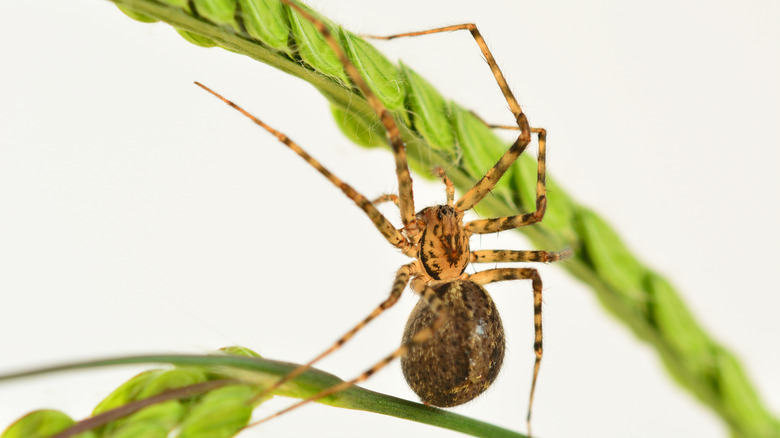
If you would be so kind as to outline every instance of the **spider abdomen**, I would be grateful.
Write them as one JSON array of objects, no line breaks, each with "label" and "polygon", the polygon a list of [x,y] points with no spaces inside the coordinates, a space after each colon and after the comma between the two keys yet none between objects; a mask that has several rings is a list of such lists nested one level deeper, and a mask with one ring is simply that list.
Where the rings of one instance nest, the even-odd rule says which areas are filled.
[{"label": "spider abdomen", "polygon": [[[485,289],[472,281],[455,281],[433,287],[450,316],[432,338],[421,344],[413,345],[401,359],[402,368],[406,381],[423,402],[434,406],[447,407],[459,405],[471,400],[486,390],[496,378],[503,360],[505,347],[504,330],[495,305]],[[421,300],[414,309],[407,323],[402,339],[406,343],[419,331],[433,324],[435,317],[427,304]]]}]

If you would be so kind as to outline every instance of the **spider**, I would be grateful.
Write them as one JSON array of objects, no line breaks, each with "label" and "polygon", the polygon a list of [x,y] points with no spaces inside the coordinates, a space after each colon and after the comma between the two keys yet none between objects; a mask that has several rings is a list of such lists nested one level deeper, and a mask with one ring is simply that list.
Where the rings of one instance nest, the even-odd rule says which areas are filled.
[{"label": "spider", "polygon": [[[490,283],[509,280],[531,280],[534,306],[534,347],[535,359],[527,415],[529,435],[533,401],[542,355],[542,281],[536,269],[523,267],[495,268],[469,274],[464,271],[470,263],[527,262],[553,262],[567,257],[569,252],[525,250],[469,250],[469,240],[472,235],[499,232],[533,224],[542,220],[546,209],[545,168],[545,129],[531,127],[476,26],[467,24],[374,38],[389,39],[468,29],[480,48],[515,118],[520,135],[493,167],[470,189],[455,201],[455,187],[442,168],[434,169],[445,185],[446,203],[415,212],[412,181],[407,162],[405,147],[394,118],[369,88],[325,24],[290,0],[283,0],[314,25],[340,59],[351,80],[364,96],[384,127],[394,158],[399,192],[370,200],[333,174],[292,140],[229,100],[200,83],[196,84],[234,108],[273,135],[336,186],[360,208],[389,243],[414,260],[398,269],[388,297],[361,321],[315,358],[285,376],[264,391],[263,396],[307,370],[315,363],[338,349],[375,318],[395,304],[408,284],[421,297],[408,321],[398,348],[354,379],[340,383],[257,422],[261,423],[310,402],[340,391],[365,380],[396,358],[400,358],[405,379],[424,403],[440,407],[451,407],[470,401],[486,390],[496,378],[503,360],[505,347],[504,331],[496,306],[483,286]],[[514,216],[463,221],[464,214],[483,199],[530,143],[532,134],[536,134],[538,141],[538,157],[535,211]],[[403,227],[397,229],[376,207],[382,202],[393,202],[399,209]]]}]

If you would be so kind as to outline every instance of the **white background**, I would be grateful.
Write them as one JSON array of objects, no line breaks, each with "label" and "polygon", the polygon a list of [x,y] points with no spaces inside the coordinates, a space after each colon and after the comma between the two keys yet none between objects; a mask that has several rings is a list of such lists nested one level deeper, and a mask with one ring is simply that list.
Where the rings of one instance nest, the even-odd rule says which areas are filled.
[{"label": "white background", "polygon": [[[385,298],[396,268],[404,262],[348,200],[282,145],[191,83],[197,79],[232,98],[302,144],[334,172],[370,197],[395,190],[390,153],[383,150],[365,151],[348,143],[333,124],[326,103],[307,83],[236,54],[189,45],[166,26],[136,23],[102,0],[15,2],[0,0],[2,55],[0,94],[0,372],[97,357],[150,352],[204,353],[225,345],[243,344],[270,358],[305,362]],[[356,32],[383,34],[475,21],[480,27],[532,123],[549,129],[549,171],[577,200],[604,214],[643,261],[670,278],[707,331],[739,355],[762,398],[774,412],[780,412],[778,255],[780,214],[780,8],[776,2],[567,2],[398,2],[318,1],[312,6]],[[720,420],[671,381],[654,354],[604,312],[591,293],[555,266],[542,266],[545,289],[545,353],[535,407],[535,432],[540,436],[728,436]],[[417,69],[447,95],[492,121],[510,123],[512,119],[473,41],[464,33],[380,44],[381,49]],[[532,299],[527,283],[491,285],[509,335],[509,351],[504,370],[489,393],[454,411],[522,431],[532,364]],[[34,379],[0,386],[0,428],[35,407],[54,407],[79,418],[137,369],[121,368]],[[310,406],[245,434],[270,437],[457,436],[452,432],[366,413]],[[395,347],[415,298],[411,295],[321,367],[345,378],[356,374]],[[366,384],[370,388],[415,400],[395,363]],[[474,247],[524,248],[529,245],[513,232],[475,240]],[[418,208],[442,201],[443,187],[415,178]],[[283,400],[256,413],[268,413],[289,402]]]}]

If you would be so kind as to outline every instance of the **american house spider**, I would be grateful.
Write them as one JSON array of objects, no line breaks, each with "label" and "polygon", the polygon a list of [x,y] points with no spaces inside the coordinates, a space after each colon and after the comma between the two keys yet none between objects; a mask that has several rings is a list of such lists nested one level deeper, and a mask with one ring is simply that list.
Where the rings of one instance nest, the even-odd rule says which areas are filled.
[{"label": "american house spider", "polygon": [[[476,26],[467,24],[374,38],[389,39],[468,29],[485,57],[516,121],[520,134],[510,148],[479,181],[456,201],[453,183],[439,167],[435,171],[446,187],[446,203],[423,209],[415,213],[412,182],[407,163],[405,147],[394,118],[369,88],[325,24],[289,0],[284,0],[303,17],[313,23],[340,59],[352,82],[362,93],[383,125],[394,156],[399,192],[370,200],[333,174],[288,137],[202,84],[196,83],[275,136],[336,186],[360,208],[389,243],[414,260],[398,269],[389,296],[367,316],[322,353],[276,382],[261,395],[267,394],[304,372],[315,363],[339,348],[368,323],[395,304],[408,284],[421,297],[408,320],[400,347],[355,378],[338,384],[259,421],[263,422],[310,402],[340,391],[365,380],[396,358],[400,358],[405,379],[424,403],[440,407],[451,407],[470,401],[488,388],[497,376],[504,357],[505,343],[503,326],[494,303],[483,286],[497,281],[531,279],[534,303],[535,360],[527,414],[529,434],[532,405],[542,354],[542,281],[536,269],[523,267],[490,269],[470,274],[464,273],[468,263],[527,262],[552,262],[565,258],[570,253],[529,250],[469,250],[469,240],[472,235],[493,233],[533,224],[542,220],[546,208],[545,179],[545,129],[531,127]],[[463,221],[464,212],[471,209],[486,196],[530,142],[532,133],[538,137],[538,158],[535,211],[514,216]],[[398,206],[403,226],[398,230],[375,206],[383,202],[393,202]]]}]

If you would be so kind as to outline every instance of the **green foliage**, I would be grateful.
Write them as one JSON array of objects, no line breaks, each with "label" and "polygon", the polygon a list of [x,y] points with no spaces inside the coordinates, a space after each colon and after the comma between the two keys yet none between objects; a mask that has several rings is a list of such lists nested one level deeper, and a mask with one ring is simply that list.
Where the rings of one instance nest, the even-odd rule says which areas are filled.
[{"label": "green foliage", "polygon": [[[269,398],[256,399],[261,387],[251,384],[245,384],[233,379],[227,379],[220,368],[183,363],[170,369],[155,369],[142,372],[121,385],[98,404],[89,418],[77,423],[65,414],[58,411],[35,411],[23,417],[6,430],[0,438],[31,437],[49,437],[59,434],[84,438],[121,438],[154,437],[166,438],[175,430],[180,438],[231,437],[248,424],[252,411],[257,404]],[[218,359],[232,356],[250,358],[260,358],[255,352],[241,347],[227,347],[211,358]],[[14,377],[4,376],[0,380]],[[90,366],[81,364],[74,367]]]},{"label": "green foliage", "polygon": [[233,27],[238,27],[238,24],[235,19],[237,4],[235,0],[193,0],[192,3],[200,16],[213,23],[220,25],[225,25]]},{"label": "green foliage", "polygon": [[217,43],[209,39],[195,33],[192,33],[181,29],[177,29],[177,33],[190,43],[206,48],[216,47]]},{"label": "green foliage", "polygon": [[431,148],[448,152],[448,156],[454,158],[457,154],[453,152],[455,144],[454,130],[450,118],[450,104],[425,80],[406,65],[400,64],[409,87],[409,109],[414,127]]},{"label": "green foliage", "polygon": [[331,109],[334,119],[344,135],[358,145],[368,147],[378,147],[386,144],[384,134],[377,125],[368,125],[366,119],[356,117],[344,108],[335,104],[331,104]]},{"label": "green foliage", "polygon": [[288,52],[292,49],[288,46],[289,27],[286,20],[285,8],[283,4],[280,0],[239,0],[239,5],[247,32],[252,37],[267,44],[271,48],[284,52]]},{"label": "green foliage", "polygon": [[[287,8],[292,39],[295,43],[294,48],[302,60],[317,71],[332,78],[336,79],[345,84],[350,82],[339,58],[329,46],[323,36],[311,22],[302,17],[291,8]],[[310,9],[306,8],[309,13],[320,18],[326,25],[334,36],[338,35],[334,30],[333,25]]]},{"label": "green foliage", "polygon": [[[339,37],[345,52],[371,90],[390,111],[405,110],[406,88],[404,81],[404,77],[396,67],[372,46],[360,38],[340,28]],[[402,111],[402,116],[407,113]]]},{"label": "green foliage", "polygon": [[191,409],[190,414],[181,425],[180,438],[215,438],[230,437],[236,434],[249,422],[253,408],[252,399],[257,394],[257,390],[248,386],[240,386],[236,385],[219,388],[208,393]]},{"label": "green foliage", "polygon": [[[59,433],[83,438],[152,437],[176,436],[180,438],[233,436],[248,423],[254,406],[272,397],[268,395],[261,396],[264,388],[290,372],[299,365],[266,360],[244,347],[226,347],[217,354],[203,356],[165,355],[128,357],[69,364],[2,376],[0,382],[26,377],[70,370],[126,364],[151,363],[170,363],[175,368],[150,370],[131,378],[100,403],[91,417],[76,423],[65,414],[55,411],[36,411],[15,422],[0,438],[33,437],[47,438]],[[479,437],[504,438],[524,438],[521,434],[439,409],[377,393],[358,387],[351,388],[317,401],[333,406],[374,412],[454,430]],[[278,388],[274,394],[305,399],[343,381],[334,376],[314,368]]]},{"label": "green foliage", "polygon": [[181,402],[175,400],[172,400],[152,405],[124,418],[108,424],[99,435],[100,437],[123,438],[147,437],[154,438],[158,437],[163,438],[167,437],[171,430],[177,426],[185,413],[185,409]]},{"label": "green foliage", "polygon": [[[15,422],[4,431],[0,438],[45,438],[50,437],[63,431],[75,424],[74,420],[64,413],[54,410],[38,410],[29,413]],[[77,438],[96,438],[95,434],[91,432],[86,432],[75,436]]]}]

